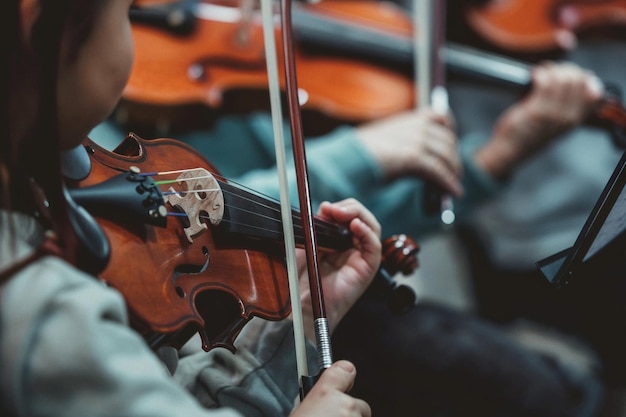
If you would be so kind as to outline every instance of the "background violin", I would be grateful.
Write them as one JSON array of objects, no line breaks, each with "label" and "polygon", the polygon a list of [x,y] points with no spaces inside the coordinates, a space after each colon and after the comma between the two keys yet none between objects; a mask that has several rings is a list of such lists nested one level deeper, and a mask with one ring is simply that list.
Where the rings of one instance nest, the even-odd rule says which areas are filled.
[{"label": "background violin", "polygon": [[561,49],[569,49],[572,45],[571,33],[581,34],[609,29],[623,28],[626,24],[626,0],[509,0],[475,1],[465,1],[465,17],[469,26],[478,34],[500,48],[513,52],[543,52]]},{"label": "background violin", "polygon": [[[176,126],[192,127],[200,123],[205,123],[221,111],[233,113],[268,107],[267,84],[261,23],[257,11],[248,13],[235,2],[223,4],[201,0],[195,7],[197,19],[196,29],[184,36],[177,36],[168,31],[149,25],[137,23],[132,26],[136,52],[135,64],[117,113],[118,121],[132,120],[132,126],[157,126],[157,132],[161,134]],[[297,49],[296,62],[298,70],[300,103],[305,117],[314,114],[348,122],[357,122],[381,117],[411,107],[413,99],[410,79],[390,69],[360,61],[325,55],[309,54]],[[311,126],[317,123],[306,123]]]},{"label": "background violin", "polygon": [[[98,277],[122,293],[128,305],[133,326],[140,331],[153,348],[165,345],[180,347],[196,332],[200,333],[204,350],[220,346],[234,351],[233,341],[242,328],[254,315],[269,320],[281,320],[290,313],[289,291],[285,265],[281,216],[279,204],[235,184],[229,183],[196,151],[183,143],[170,139],[143,140],[132,134],[112,153],[88,139],[84,143],[91,162],[91,171],[85,179],[70,184],[73,199],[96,217],[110,243],[110,260]],[[413,305],[412,292],[388,279],[397,272],[410,273],[417,267],[416,254],[420,248],[409,238],[401,236],[388,239],[383,246],[384,267],[379,285],[391,294],[397,310],[405,310]],[[351,235],[346,228],[315,218],[319,246],[325,250],[343,250],[352,246]],[[151,178],[150,183],[162,190],[162,204],[154,204],[158,198],[149,190],[152,186],[139,187],[135,181],[123,186],[125,176]],[[294,221],[296,243],[303,244],[302,228]],[[129,192],[138,194],[143,204],[129,204]],[[297,219],[300,214],[293,210],[292,215]]]},{"label": "background violin", "polygon": [[[254,14],[245,20],[237,3],[217,4],[204,0],[194,5],[198,27],[191,35],[177,36],[168,31],[149,25],[133,24],[137,58],[121,104],[116,113],[117,120],[130,128],[148,132],[164,133],[177,126],[189,129],[211,120],[222,112],[246,112],[267,107],[267,75],[264,67],[261,28]],[[305,130],[310,135],[322,133],[339,123],[359,123],[413,108],[416,100],[412,72],[413,52],[413,24],[406,12],[393,4],[364,0],[347,2],[328,1],[312,4],[297,4],[292,13],[298,49],[296,55]],[[530,64],[447,41],[442,54],[448,71],[463,76],[527,90],[530,86]],[[621,142],[626,128],[626,115],[618,97],[611,96],[598,110],[593,122],[612,130],[614,139]]]},{"label": "background violin", "polygon": [[[306,19],[300,19],[298,38],[303,46],[334,48],[338,53],[362,56],[377,62],[394,64],[408,69],[413,59],[412,23],[405,13],[396,7],[379,6],[377,2],[364,1],[362,2],[339,2],[345,9],[336,11],[334,2],[323,2],[305,7],[315,9],[317,13],[308,13]],[[442,59],[450,73],[473,79],[485,81],[498,85],[517,88],[521,91],[527,91],[531,86],[531,64],[448,41],[442,49]],[[618,89],[609,88],[604,100],[600,103],[588,123],[609,130],[616,145],[626,148],[626,111],[623,107]],[[341,17],[347,17],[347,4],[356,4],[365,9],[370,9],[372,20],[379,15],[377,21],[366,25],[365,12],[349,22],[342,21]],[[381,16],[394,18],[386,21]],[[384,30],[379,30],[386,25],[390,26]],[[343,37],[336,36],[343,32]]]}]

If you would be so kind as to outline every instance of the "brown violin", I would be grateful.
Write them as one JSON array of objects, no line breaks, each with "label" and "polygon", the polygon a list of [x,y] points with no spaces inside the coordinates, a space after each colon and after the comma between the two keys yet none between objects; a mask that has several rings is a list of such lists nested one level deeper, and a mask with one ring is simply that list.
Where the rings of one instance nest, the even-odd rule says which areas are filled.
[{"label": "brown violin", "polygon": [[515,52],[543,52],[571,48],[571,33],[580,33],[610,27],[623,27],[626,23],[626,0],[498,0],[496,1],[467,2],[465,17],[470,27],[484,38],[501,48]]},{"label": "brown violin", "polygon": [[[334,1],[297,5],[293,10],[293,23],[299,47],[295,57],[306,57],[297,64],[300,90],[308,96],[316,96],[327,105],[320,111],[332,119],[346,122],[367,121],[414,107],[414,89],[412,77],[397,68],[411,68],[414,51],[413,27],[410,17],[394,4],[360,0],[356,1]],[[222,39],[224,45],[231,45],[222,52],[232,59],[250,49],[235,48],[236,33],[242,25],[240,10],[232,5],[215,9],[213,3],[203,0],[197,6],[199,29],[190,39],[187,35],[178,37],[153,26],[134,25],[138,58],[142,62],[135,67],[118,113],[121,120],[131,116],[140,127],[159,125],[158,131],[166,131],[176,117],[172,112],[184,115],[188,128],[196,125],[201,118],[182,103],[207,102],[207,87],[214,85],[209,79],[198,81],[187,76],[197,57],[197,50],[220,30],[209,33],[209,27],[221,27],[227,35]],[[456,74],[527,90],[531,85],[530,64],[447,41],[442,52],[446,69]],[[610,130],[615,142],[622,147],[626,145],[626,112],[617,95],[608,94],[589,122]],[[217,88],[213,105],[218,107],[230,94],[241,90],[235,86],[239,72],[218,64],[212,80],[224,79],[233,81],[231,88]],[[355,66],[345,68],[348,73],[334,74],[340,70],[305,72],[308,64],[328,65],[338,56],[352,58],[336,61]],[[232,104],[238,111],[248,111],[253,104],[249,89]],[[225,25],[217,20],[218,10],[231,12],[237,24]],[[266,75],[263,67],[257,75],[263,82],[257,85],[266,97]],[[345,76],[351,79],[351,84],[336,83]],[[168,82],[175,84],[181,82],[179,88],[168,88]],[[311,84],[315,78],[325,80],[315,86]],[[307,108],[321,109],[310,101]],[[211,71],[212,66],[202,65],[203,71]],[[262,41],[256,53],[262,54]],[[163,67],[163,72],[149,70]],[[245,62],[243,57],[232,62]],[[356,97],[359,105],[351,102]],[[344,98],[333,98],[335,94]],[[147,111],[134,111],[140,108]]]},{"label": "brown violin", "polygon": [[[336,10],[336,2],[325,2],[305,6],[316,13],[306,13],[307,18],[296,19],[300,11],[294,9],[294,21],[298,22],[298,37],[301,43],[308,45],[323,46],[344,53],[356,54],[383,62],[388,62],[406,66],[412,64],[414,49],[412,35],[412,24],[410,18],[400,9],[369,1],[345,2],[351,4],[359,4],[362,9],[378,10],[378,22],[367,26],[363,11],[348,22],[348,8]],[[488,81],[505,86],[517,88],[521,91],[527,91],[531,86],[531,64],[451,42],[447,42],[442,49],[442,60],[446,65],[447,70],[460,75]],[[587,123],[606,129],[617,146],[626,148],[626,110],[623,105],[619,93],[609,85],[605,96],[589,119]],[[342,38],[333,35],[341,32],[348,35]],[[380,30],[387,25],[386,30]]]},{"label": "brown violin", "polygon": [[[88,177],[70,185],[72,199],[95,216],[111,247],[108,263],[98,275],[104,282],[120,291],[127,301],[133,326],[142,333],[153,349],[165,345],[180,347],[197,331],[200,335],[205,350],[220,346],[234,351],[233,341],[242,328],[254,315],[269,320],[282,320],[291,312],[284,256],[282,224],[279,204],[224,179],[205,158],[183,143],[170,139],[143,140],[131,134],[112,153],[88,139],[83,143],[92,165]],[[384,259],[392,274],[398,272],[409,273],[417,267],[416,254],[419,248],[411,239],[400,237],[386,241]],[[315,218],[319,246],[324,250],[343,250],[352,246],[351,235],[345,227]],[[294,221],[296,242],[302,244],[303,233],[298,221]],[[395,291],[396,284],[387,281],[386,287]],[[294,210],[291,215],[298,220],[299,213]],[[408,303],[405,289],[402,302]]]},{"label": "brown violin", "polygon": [[[133,127],[156,126],[158,134],[163,134],[178,126],[193,127],[222,111],[230,113],[269,108],[268,83],[261,23],[258,11],[244,12],[237,2],[218,3],[212,0],[198,1],[194,8],[196,23],[190,33],[178,35],[151,24],[135,23],[132,27],[135,45],[135,63],[116,116],[119,122],[131,121]],[[299,83],[299,99],[303,113],[348,122],[359,122],[382,117],[412,107],[413,92],[411,79],[395,71],[359,60],[326,55],[311,54],[295,49]],[[303,16],[294,14],[295,27]],[[281,73],[281,88],[285,86],[284,74]],[[276,38],[280,40],[280,29],[276,28]],[[279,67],[284,57],[279,53]],[[206,109],[213,111],[207,115]]]}]

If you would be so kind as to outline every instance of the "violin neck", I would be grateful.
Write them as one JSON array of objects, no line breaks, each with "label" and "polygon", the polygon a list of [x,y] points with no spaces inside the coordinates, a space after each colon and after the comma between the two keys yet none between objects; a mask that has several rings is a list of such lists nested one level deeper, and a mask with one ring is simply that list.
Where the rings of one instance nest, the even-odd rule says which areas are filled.
[{"label": "violin neck", "polygon": [[[413,64],[414,45],[411,37],[379,30],[362,25],[351,23],[319,15],[306,10],[302,7],[293,7],[293,23],[298,41],[304,44],[315,46],[332,47],[343,53],[353,54],[396,64],[409,65]],[[484,52],[476,49],[447,42],[443,52],[443,59],[448,69],[457,73],[524,89],[529,87],[531,81],[530,66],[526,64],[501,56]]]},{"label": "violin neck", "polygon": [[[219,181],[224,196],[225,206],[224,221],[220,226],[222,231],[230,234],[273,241],[283,243],[284,238],[280,204],[272,199],[244,189],[239,185]],[[314,224],[318,245],[322,248],[342,251],[352,247],[352,236],[347,228],[315,217]],[[292,209],[292,217],[294,228],[295,243],[300,246],[304,244],[304,235],[300,213],[296,209]]]}]

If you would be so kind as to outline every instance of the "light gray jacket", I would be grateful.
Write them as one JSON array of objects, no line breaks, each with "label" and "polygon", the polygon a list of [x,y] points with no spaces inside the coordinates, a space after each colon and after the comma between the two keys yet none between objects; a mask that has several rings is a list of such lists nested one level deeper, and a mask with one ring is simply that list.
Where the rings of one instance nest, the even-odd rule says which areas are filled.
[{"label": "light gray jacket", "polygon": [[[292,327],[289,321],[273,323],[260,320],[250,323],[237,340],[238,353],[234,355],[222,349],[215,349],[208,353],[201,350],[182,359],[173,378],[168,370],[136,332],[129,328],[125,303],[119,293],[57,258],[47,256],[22,269],[2,286],[0,306],[0,390],[3,415],[26,416],[101,417],[107,416],[184,417],[200,416],[233,417],[242,415],[227,406],[235,407],[247,416],[277,416],[290,414],[298,390],[293,346]],[[8,243],[7,216],[5,212],[0,217],[0,271],[7,268],[10,259],[26,257],[41,238],[41,232],[30,218],[20,218],[16,230],[19,240],[14,248]]]}]

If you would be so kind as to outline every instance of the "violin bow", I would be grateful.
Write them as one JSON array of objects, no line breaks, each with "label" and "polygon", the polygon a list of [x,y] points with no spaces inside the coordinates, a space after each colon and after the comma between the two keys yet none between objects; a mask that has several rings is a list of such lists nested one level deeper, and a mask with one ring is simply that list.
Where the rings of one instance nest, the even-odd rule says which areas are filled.
[{"label": "violin bow", "polygon": [[413,11],[412,15],[413,19],[414,53],[414,78],[416,81],[415,85],[416,108],[427,108],[430,104],[430,92],[432,84],[432,40],[431,42],[432,33],[430,17],[432,16],[432,5],[430,0],[413,0]]},{"label": "violin bow", "polygon": [[[332,365],[332,354],[330,336],[323,297],[316,238],[304,144],[304,137],[298,95],[298,90],[292,42],[291,0],[280,0],[280,7],[286,88],[289,110],[293,152],[301,217],[305,240],[305,248],[314,319],[314,323],[319,366],[322,371]],[[295,246],[291,221],[291,210],[286,173],[286,160],[284,153],[280,99],[280,89],[275,48],[272,0],[261,0],[265,44],[276,151],[279,175],[281,208],[286,249],[291,298],[298,371],[300,377],[300,393],[302,399],[314,383],[316,378],[308,375],[297,271],[295,263]]]},{"label": "violin bow", "polygon": [[[416,108],[430,107],[439,114],[447,114],[449,110],[448,94],[445,84],[446,69],[442,54],[445,50],[446,12],[446,0],[413,0],[413,13],[414,55],[415,86]],[[425,194],[432,193],[436,195],[425,195],[425,200],[437,199],[439,204],[440,218],[444,225],[451,225],[455,220],[453,200],[451,196],[431,187],[425,187]]]}]

